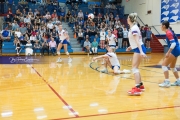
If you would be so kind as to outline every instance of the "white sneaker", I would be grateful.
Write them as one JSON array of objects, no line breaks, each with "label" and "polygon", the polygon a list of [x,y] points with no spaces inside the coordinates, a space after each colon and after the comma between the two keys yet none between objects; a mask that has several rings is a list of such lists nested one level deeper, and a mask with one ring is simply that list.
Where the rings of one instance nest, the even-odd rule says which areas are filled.
[{"label": "white sneaker", "polygon": [[170,81],[164,81],[163,83],[159,84],[159,87],[163,87],[167,88],[171,86]]},{"label": "white sneaker", "polygon": [[125,69],[122,71],[126,74],[130,74],[132,72],[129,70]]},{"label": "white sneaker", "polygon": [[57,58],[59,59],[55,62],[59,62],[57,63],[62,62],[62,59],[61,58]]},{"label": "white sneaker", "polygon": [[71,63],[72,61],[72,59],[70,58],[68,58],[68,63]]}]

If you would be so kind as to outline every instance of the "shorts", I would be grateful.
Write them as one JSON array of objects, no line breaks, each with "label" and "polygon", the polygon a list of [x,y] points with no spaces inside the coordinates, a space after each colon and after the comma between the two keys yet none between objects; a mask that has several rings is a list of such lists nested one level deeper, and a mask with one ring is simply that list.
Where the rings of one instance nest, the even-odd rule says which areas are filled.
[{"label": "shorts", "polygon": [[[68,44],[68,41],[66,39],[64,40],[63,41],[62,44]],[[62,40],[60,40],[60,44],[61,42]]]},{"label": "shorts", "polygon": [[[118,66],[116,65],[111,67],[113,68],[111,69],[114,69],[115,66]],[[120,66],[117,67],[120,69]]]},{"label": "shorts", "polygon": [[171,54],[175,56],[176,57],[178,57],[180,54],[180,47],[176,47],[172,50]]},{"label": "shorts", "polygon": [[150,38],[146,38],[146,41],[151,41],[151,39]]},{"label": "shorts", "polygon": [[123,43],[124,41],[128,42],[128,38],[123,38]]},{"label": "shorts", "polygon": [[[140,51],[138,47],[134,49],[133,48],[134,53],[140,53]],[[145,44],[141,45],[142,49],[142,50],[146,55],[146,49],[144,45]]]},{"label": "shorts", "polygon": [[116,45],[109,45],[109,47],[115,49],[116,47]]}]

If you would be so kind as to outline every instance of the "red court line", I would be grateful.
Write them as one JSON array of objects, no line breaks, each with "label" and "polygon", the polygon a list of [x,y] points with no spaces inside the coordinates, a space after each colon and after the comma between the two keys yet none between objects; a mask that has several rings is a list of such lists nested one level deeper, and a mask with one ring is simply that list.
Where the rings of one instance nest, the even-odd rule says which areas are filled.
[{"label": "red court line", "polygon": [[167,106],[169,107],[165,107],[151,108],[147,109],[133,110],[128,111],[116,112],[104,114],[98,114],[90,115],[75,117],[64,118],[50,119],[53,120],[65,120],[69,119],[84,118],[92,117],[105,116],[109,115],[122,114],[128,113],[141,112],[155,110],[160,110],[174,108],[180,108],[180,106]]},{"label": "red court line", "polygon": [[[48,86],[56,95],[56,97],[57,95],[59,99],[67,106],[69,106],[69,104],[59,95],[49,83],[45,80],[37,70],[33,67],[31,68],[37,73],[35,74],[39,74],[37,75],[43,79],[43,80]],[[74,109],[68,107],[69,110],[73,113],[75,117],[79,117],[76,113]]]}]

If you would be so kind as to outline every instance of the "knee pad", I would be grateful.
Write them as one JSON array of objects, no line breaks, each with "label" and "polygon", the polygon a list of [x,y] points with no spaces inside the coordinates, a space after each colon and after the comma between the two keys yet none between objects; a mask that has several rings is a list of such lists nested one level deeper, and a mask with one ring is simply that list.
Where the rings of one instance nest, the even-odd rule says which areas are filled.
[{"label": "knee pad", "polygon": [[61,52],[57,51],[57,54],[60,55],[60,53]]},{"label": "knee pad", "polygon": [[162,69],[165,73],[165,71],[169,71],[168,70],[167,66],[162,66]]},{"label": "knee pad", "polygon": [[170,68],[173,73],[178,71],[177,70],[176,68]]},{"label": "knee pad", "polygon": [[68,51],[67,53],[66,51],[66,55],[69,55]]},{"label": "knee pad", "polygon": [[138,73],[139,73],[139,69],[137,68],[133,68],[132,71],[133,74]]}]

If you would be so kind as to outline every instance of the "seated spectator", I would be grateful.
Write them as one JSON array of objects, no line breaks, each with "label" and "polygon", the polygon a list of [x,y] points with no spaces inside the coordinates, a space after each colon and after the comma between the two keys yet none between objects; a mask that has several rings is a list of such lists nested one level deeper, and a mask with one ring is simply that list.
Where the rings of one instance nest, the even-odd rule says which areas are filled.
[{"label": "seated spectator", "polygon": [[14,42],[13,40],[14,46],[16,46],[17,41],[18,43],[18,38],[16,34],[14,37]]},{"label": "seated spectator", "polygon": [[105,37],[106,35],[104,27],[100,33],[100,47],[101,49],[105,49]]},{"label": "seated spectator", "polygon": [[28,16],[30,16],[34,15],[31,9],[29,9]]},{"label": "seated spectator", "polygon": [[116,21],[120,20],[119,19],[119,15],[117,14],[115,18]]},{"label": "seated spectator", "polygon": [[83,18],[80,18],[78,22],[78,25],[82,27],[81,28],[83,27],[84,23],[84,22]]},{"label": "seated spectator", "polygon": [[40,49],[40,56],[41,54],[41,46],[38,40],[37,39],[34,45],[34,55],[36,55],[38,49],[39,51]]},{"label": "seated spectator", "polygon": [[25,25],[23,23],[19,29],[22,35],[23,35],[24,37],[27,32],[27,28],[23,26]]},{"label": "seated spectator", "polygon": [[15,50],[16,50],[18,57],[21,51],[21,47],[19,39],[17,39],[15,46],[16,46]]},{"label": "seated spectator", "polygon": [[65,13],[63,9],[62,9],[60,13],[60,19],[61,23],[63,18],[66,22],[66,20]]},{"label": "seated spectator", "polygon": [[87,21],[88,19],[88,12],[86,12],[84,16],[84,20]]},{"label": "seated spectator", "polygon": [[18,38],[21,36],[21,31],[20,33],[19,29],[18,27],[14,33],[15,34],[16,34]]},{"label": "seated spectator", "polygon": [[27,15],[25,19],[24,17],[24,22],[27,26],[27,23],[31,23],[31,20],[29,16]]},{"label": "seated spectator", "polygon": [[13,20],[14,21],[15,21],[19,24],[20,21],[18,17],[16,16],[18,15],[14,15]]},{"label": "seated spectator", "polygon": [[111,32],[116,36],[114,37],[118,38],[118,32],[116,28],[114,27],[113,31]]},{"label": "seated spectator", "polygon": [[8,24],[12,22],[12,20],[8,14],[7,17],[5,19],[5,23]]},{"label": "seated spectator", "polygon": [[18,26],[17,21],[14,20],[14,23],[12,25],[12,31],[16,31],[14,30],[19,29],[19,24]]},{"label": "seated spectator", "polygon": [[95,36],[96,42],[98,42],[99,45],[100,39],[98,35],[97,33]]},{"label": "seated spectator", "polygon": [[47,51],[49,56],[49,45],[45,40],[42,44],[42,54],[44,57],[44,52]]},{"label": "seated spectator", "polygon": [[68,21],[69,23],[69,19],[71,15],[72,15],[70,11],[68,11],[68,13],[66,15],[66,21],[64,22]]},{"label": "seated spectator", "polygon": [[54,27],[53,30],[51,33],[51,37],[54,38],[55,41],[59,40],[58,39],[58,33]]},{"label": "seated spectator", "polygon": [[16,11],[16,15],[19,16],[20,16],[21,12],[20,13],[20,9],[17,9]]},{"label": "seated spectator", "polygon": [[53,13],[51,16],[51,18],[56,18],[57,20],[58,15],[57,17],[57,13],[55,9]]},{"label": "seated spectator", "polygon": [[44,16],[43,17],[45,22],[48,22],[51,18],[51,16],[49,12],[46,12],[48,13]]},{"label": "seated spectator", "polygon": [[69,18],[69,23],[72,24],[75,22],[75,19],[71,14]]},{"label": "seated spectator", "polygon": [[29,25],[31,24],[28,24],[27,27],[27,33],[29,37],[30,38],[33,28]]},{"label": "seated spectator", "polygon": [[7,14],[11,16],[12,18],[12,12],[11,8],[8,8]]},{"label": "seated spectator", "polygon": [[34,28],[31,34],[30,39],[30,40],[32,44],[33,46],[36,40],[37,40],[36,36],[36,32]]},{"label": "seated spectator", "polygon": [[7,25],[7,28],[11,33],[12,29],[12,23],[10,23]]},{"label": "seated spectator", "polygon": [[11,37],[10,36],[10,30],[9,32],[7,27],[6,26],[5,31],[4,29],[1,33],[4,41],[5,40],[10,41]]},{"label": "seated spectator", "polygon": [[86,41],[84,43],[84,47],[88,54],[89,56],[89,52],[91,55],[90,47],[91,49],[91,44],[87,38]]},{"label": "seated spectator", "polygon": [[94,38],[94,40],[91,45],[91,47],[93,54],[97,54],[98,42],[97,43],[96,38]]},{"label": "seated spectator", "polygon": [[47,29],[48,28],[51,33],[54,27],[54,25],[53,25],[51,20],[50,19],[47,25]]},{"label": "seated spectator", "polygon": [[33,51],[32,46],[33,46],[30,41],[28,41],[25,47],[26,47],[25,50],[25,55],[33,55]]},{"label": "seated spectator", "polygon": [[83,18],[84,20],[84,15],[81,9],[78,13],[78,19]]},{"label": "seated spectator", "polygon": [[23,35],[22,33],[21,36],[20,35],[19,40],[22,45],[26,45],[27,43],[27,41]]},{"label": "seated spectator", "polygon": [[49,47],[51,51],[54,56],[56,55],[56,51],[57,45],[55,41],[54,42],[54,38],[51,38],[51,41],[49,43]]}]

